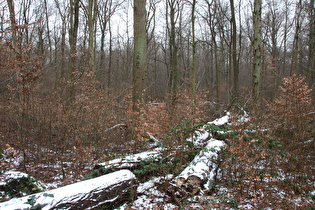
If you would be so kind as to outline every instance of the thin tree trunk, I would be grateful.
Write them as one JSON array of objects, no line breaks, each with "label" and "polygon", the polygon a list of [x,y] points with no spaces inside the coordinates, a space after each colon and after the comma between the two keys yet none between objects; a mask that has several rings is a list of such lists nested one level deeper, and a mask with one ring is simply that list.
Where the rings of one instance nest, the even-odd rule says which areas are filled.
[{"label": "thin tree trunk", "polygon": [[17,34],[16,36],[17,29],[17,25],[15,15],[15,13],[14,0],[7,0],[8,8],[9,6],[10,19],[12,31],[12,42],[13,46],[17,47]]},{"label": "thin tree trunk", "polygon": [[111,80],[112,64],[113,54],[112,56],[113,52],[112,47],[113,47],[112,36],[111,21],[109,19],[108,25],[109,23],[109,59],[108,63],[109,62],[107,74],[107,88],[109,89],[111,85]]},{"label": "thin tree trunk", "polygon": [[89,60],[89,68],[93,71],[95,71],[96,70],[95,65],[95,60],[96,44],[95,35],[96,37],[96,32],[95,28],[96,24],[97,3],[97,0],[89,0],[88,3],[88,12],[87,16],[88,20],[89,38],[88,42]]},{"label": "thin tree trunk", "polygon": [[44,0],[45,12],[46,23],[47,35],[48,42],[49,48],[49,62],[52,63],[52,44],[50,34],[49,19],[48,13],[47,0]]},{"label": "thin tree trunk", "polygon": [[191,19],[192,23],[192,96],[193,106],[193,110],[195,109],[196,95],[196,48],[195,31],[195,14],[196,0],[193,0],[192,5]]},{"label": "thin tree trunk", "polygon": [[252,74],[253,80],[253,101],[254,105],[259,103],[260,93],[261,77],[262,59],[261,55],[262,55],[261,49],[262,35],[262,28],[261,26],[262,22],[261,18],[262,8],[262,0],[254,0],[253,22],[254,29],[253,44],[253,70]]},{"label": "thin tree trunk", "polygon": [[170,59],[170,73],[169,84],[170,102],[171,107],[174,107],[177,100],[178,82],[179,75],[178,66],[178,57],[177,59],[178,53],[178,48],[176,42],[176,17],[175,19],[176,11],[176,3],[178,3],[174,0],[168,0],[169,7],[170,11],[170,31],[169,35]]},{"label": "thin tree trunk", "polygon": [[67,108],[75,99],[74,79],[74,75],[73,74],[76,70],[76,60],[77,48],[76,48],[78,32],[79,20],[79,4],[80,0],[71,0],[70,3],[70,18],[69,39],[70,50],[69,63],[69,67],[67,72],[66,73],[66,79],[68,82],[65,92],[65,104]]},{"label": "thin tree trunk", "polygon": [[233,78],[233,83],[232,96],[232,100],[230,101],[237,101],[239,97],[239,66],[237,56],[237,35],[236,24],[235,13],[234,0],[230,0],[231,13],[232,31],[232,60]]},{"label": "thin tree trunk", "polygon": [[299,0],[296,7],[295,24],[295,32],[294,36],[293,45],[292,59],[291,70],[290,74],[291,74],[298,71],[298,65],[300,54],[300,34],[301,28],[300,19],[302,7],[302,0]]}]

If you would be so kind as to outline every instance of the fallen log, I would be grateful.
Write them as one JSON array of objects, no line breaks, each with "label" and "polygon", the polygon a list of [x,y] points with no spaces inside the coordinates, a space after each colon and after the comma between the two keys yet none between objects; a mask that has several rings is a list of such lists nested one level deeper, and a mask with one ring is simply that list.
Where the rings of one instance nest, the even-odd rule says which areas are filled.
[{"label": "fallen log", "polygon": [[0,209],[4,210],[5,209],[9,210],[14,209],[91,209],[110,209],[123,203],[134,199],[138,185],[135,175],[130,170],[122,170],[116,172],[88,180],[76,183],[52,190],[27,196],[20,198],[15,198],[6,202],[0,203]]},{"label": "fallen log", "polygon": [[144,160],[153,159],[157,161],[162,158],[162,156],[161,151],[160,151],[156,149],[156,150],[144,152],[127,156],[125,157],[119,158],[105,162],[101,163],[99,163],[95,166],[95,170],[96,169],[103,167],[106,169],[130,169],[134,167],[136,165],[140,163]]},{"label": "fallen log", "polygon": [[217,167],[217,163],[218,154],[222,148],[226,144],[222,141],[218,140],[212,138],[206,146],[204,150],[200,151],[200,152],[189,165],[189,166],[184,169],[181,174],[175,177],[175,186],[186,190],[190,194],[194,195],[198,193],[205,185],[214,179]]}]

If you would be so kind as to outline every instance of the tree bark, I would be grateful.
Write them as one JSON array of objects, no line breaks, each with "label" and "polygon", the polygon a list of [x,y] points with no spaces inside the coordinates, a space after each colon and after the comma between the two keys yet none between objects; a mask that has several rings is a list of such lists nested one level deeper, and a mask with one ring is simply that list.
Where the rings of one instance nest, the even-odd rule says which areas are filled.
[{"label": "tree bark", "polygon": [[239,96],[239,66],[237,56],[237,33],[236,22],[235,13],[234,0],[230,0],[231,14],[232,32],[232,60],[233,78],[232,93],[232,97],[229,101],[234,102],[238,100]]},{"label": "tree bark", "polygon": [[133,111],[139,112],[140,107],[138,106],[143,102],[144,80],[144,74],[146,70],[147,64],[147,42],[146,19],[146,0],[134,0],[134,47],[133,70]]},{"label": "tree bark", "polygon": [[9,8],[10,18],[12,34],[12,42],[13,46],[17,47],[17,38],[16,34],[17,30],[17,25],[15,16],[15,12],[14,1],[12,0],[7,0],[7,3]]},{"label": "tree bark", "polygon": [[179,3],[177,0],[168,0],[167,3],[171,12],[169,13],[170,19],[169,45],[170,51],[170,68],[169,85],[170,103],[171,107],[174,107],[176,103],[177,99],[178,85],[179,76],[178,63],[178,57],[177,59],[178,53],[178,47],[176,41],[176,13],[176,8]]},{"label": "tree bark", "polygon": [[96,38],[95,40],[96,34],[96,25],[97,7],[97,0],[89,0],[88,3],[88,12],[87,16],[88,20],[89,38],[88,44],[89,58],[89,68],[93,71],[95,71],[96,70],[95,65],[96,57],[95,59],[96,45]]},{"label": "tree bark", "polygon": [[257,104],[259,103],[260,95],[261,78],[262,60],[262,51],[261,47],[262,39],[262,22],[261,18],[262,8],[262,0],[254,0],[253,22],[254,32],[252,46],[253,44],[253,68],[252,72],[253,82],[253,104]]},{"label": "tree bark", "polygon": [[193,108],[193,112],[194,112],[196,100],[196,46],[195,29],[195,14],[196,4],[196,0],[193,0],[192,5],[191,19],[192,23],[192,94]]},{"label": "tree bark", "polygon": [[295,22],[295,30],[293,44],[292,54],[291,69],[290,76],[293,72],[297,73],[299,69],[298,70],[299,65],[300,51],[300,42],[301,24],[302,6],[302,0],[299,0],[296,4],[296,8],[294,20]]}]

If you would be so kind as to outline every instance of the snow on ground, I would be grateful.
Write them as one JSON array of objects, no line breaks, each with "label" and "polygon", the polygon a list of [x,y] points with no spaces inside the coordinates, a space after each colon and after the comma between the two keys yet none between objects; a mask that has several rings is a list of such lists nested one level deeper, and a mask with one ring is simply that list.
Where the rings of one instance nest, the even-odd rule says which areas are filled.
[{"label": "snow on ground", "polygon": [[229,112],[227,112],[226,115],[225,115],[222,117],[210,122],[207,123],[209,124],[213,124],[218,126],[220,125],[224,125],[228,123],[230,118],[231,118],[231,113]]},{"label": "snow on ground", "polygon": [[7,180],[12,179],[19,179],[24,177],[28,177],[29,175],[25,173],[11,170],[12,171],[8,171],[2,174],[0,178],[3,179]]},{"label": "snow on ground", "polygon": [[[137,191],[138,196],[135,201],[129,204],[125,204],[118,209],[122,210],[151,209],[165,209],[169,210],[178,209],[180,208],[170,202],[171,198],[167,195],[165,191],[161,190],[158,186],[166,182],[169,183],[175,178],[172,174],[165,177],[154,177],[149,181],[139,184]],[[186,178],[192,173],[197,174],[201,178],[206,175],[210,181],[214,174],[213,169],[217,166],[210,161],[217,158],[217,153],[225,145],[223,141],[213,139],[210,133],[201,128],[195,132],[195,136],[187,140],[192,142],[196,145],[202,146],[206,145],[204,150],[193,160],[193,167],[187,168],[179,175]],[[47,205],[42,209],[48,209],[60,199],[84,190],[91,190],[91,187],[95,186],[100,183],[110,184],[113,179],[99,180],[102,178],[96,178],[87,181],[83,181],[80,186],[75,188],[70,185],[52,190],[54,196],[51,197],[44,193],[35,194],[37,201],[45,202]],[[161,152],[161,148],[153,150],[116,159],[99,164],[107,168],[114,166],[130,167],[135,163],[137,163],[144,159],[149,158],[159,159]],[[218,187],[216,192],[213,196],[218,198],[211,198],[208,196],[194,196],[191,201],[192,203],[186,209],[207,209],[202,207],[198,202],[192,201],[195,199],[199,201],[204,198],[206,203],[211,199],[215,200],[214,203],[220,203],[219,198],[220,196],[224,195],[224,199],[229,199],[233,201],[236,192],[231,189],[223,187]],[[29,197],[14,199],[4,203],[0,203],[0,209],[14,209],[13,206],[16,208],[25,208],[29,207],[28,201]],[[238,209],[256,209],[257,207],[255,193],[252,198],[247,198],[239,201]],[[218,126],[229,124],[232,116],[228,111],[226,115],[213,121],[208,123]],[[286,199],[287,195],[286,192],[276,187],[273,190],[273,197],[277,197],[280,199]],[[313,203],[312,199],[296,197],[291,199],[291,201],[296,203],[297,209],[301,203],[306,202]],[[116,173],[121,173],[120,179],[130,178],[130,174],[126,174],[126,170],[115,172]],[[248,122],[249,119],[248,115],[240,118],[237,122]],[[286,176],[280,171],[278,171],[278,180],[282,180]],[[264,177],[263,182],[272,186],[272,181],[278,181],[276,180],[267,180]],[[157,145],[159,143],[159,139],[153,139]],[[204,170],[206,164],[210,170],[207,171]],[[313,191],[308,194],[315,196],[315,191]],[[208,183],[203,186],[207,188],[210,183]],[[221,209],[212,207],[208,209]],[[263,192],[258,196],[264,196]],[[248,187],[248,191],[253,190]],[[209,168],[211,164],[215,165]],[[154,138],[152,135],[150,139]],[[19,205],[17,207],[13,205]]]}]

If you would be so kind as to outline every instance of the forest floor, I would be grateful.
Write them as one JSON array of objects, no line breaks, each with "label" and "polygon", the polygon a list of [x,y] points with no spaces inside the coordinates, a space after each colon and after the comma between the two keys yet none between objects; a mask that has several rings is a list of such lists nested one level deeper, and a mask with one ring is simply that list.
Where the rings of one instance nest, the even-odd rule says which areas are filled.
[{"label": "forest floor", "polygon": [[[188,164],[182,164],[174,169],[163,168],[170,166],[160,165],[159,172],[153,172],[141,178],[137,196],[134,202],[126,204],[117,209],[239,209],[315,209],[315,170],[314,139],[310,139],[297,146],[301,148],[312,148],[303,150],[305,159],[300,161],[298,155],[291,150],[287,152],[277,140],[271,139],[266,140],[266,144],[260,142],[255,130],[245,130],[239,131],[231,130],[232,121],[228,115],[214,122],[228,120],[223,123],[218,123],[207,130],[214,138],[222,140],[227,144],[227,148],[220,155],[215,179],[206,186],[199,192],[182,200],[176,200],[167,192],[172,181],[184,168]],[[31,175],[41,182],[47,190],[55,188],[86,179],[93,174],[95,165],[101,162],[113,159],[122,155],[138,153],[144,151],[152,150],[153,145],[150,141],[139,143],[133,141],[118,145],[112,145],[102,159],[93,155],[95,147],[86,148],[85,152],[90,154],[79,161],[74,158],[79,154],[76,148],[65,151],[62,156],[52,150],[37,148],[45,151],[45,157],[41,157],[36,154],[29,156],[25,159],[22,152],[8,145],[4,152],[4,156],[0,160],[1,172],[12,170],[24,171]],[[197,139],[202,135],[201,126],[191,131],[190,135]],[[179,151],[178,156],[184,156]],[[198,149],[192,146],[192,150]]]}]

